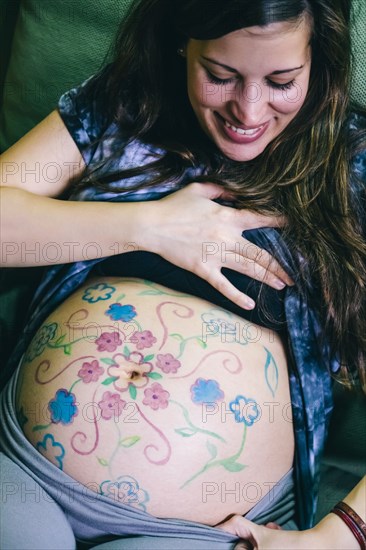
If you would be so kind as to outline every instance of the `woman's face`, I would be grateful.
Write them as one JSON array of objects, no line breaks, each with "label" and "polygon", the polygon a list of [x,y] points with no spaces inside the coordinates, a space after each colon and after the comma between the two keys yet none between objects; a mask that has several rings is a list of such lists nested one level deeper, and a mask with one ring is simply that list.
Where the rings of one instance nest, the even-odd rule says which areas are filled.
[{"label": "woman's face", "polygon": [[257,26],[241,29],[214,40],[189,40],[186,47],[188,95],[193,109],[203,130],[224,154],[232,160],[241,161],[248,161],[260,155],[268,144],[279,135],[299,111],[304,102],[308,88],[311,62],[310,39],[310,27],[304,18],[300,25],[287,22],[274,23],[264,27]]}]

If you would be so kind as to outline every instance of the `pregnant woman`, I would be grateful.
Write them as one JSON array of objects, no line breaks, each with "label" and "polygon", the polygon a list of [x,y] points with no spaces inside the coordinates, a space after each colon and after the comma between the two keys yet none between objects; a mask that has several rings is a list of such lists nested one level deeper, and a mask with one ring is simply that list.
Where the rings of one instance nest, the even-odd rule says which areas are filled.
[{"label": "pregnant woman", "polygon": [[[8,366],[12,376],[2,394],[1,460],[4,480],[27,488],[32,482],[44,496],[36,503],[7,499],[4,547],[75,548],[75,539],[96,548],[232,548],[240,537],[250,548],[360,548],[366,541],[362,483],[321,523],[313,527],[320,460],[330,414],[332,376],[346,383],[365,382],[365,242],[364,238],[365,118],[361,109],[349,105],[349,4],[314,0],[284,2],[137,0],[117,37],[115,59],[90,80],[62,95],[57,110],[2,156],[1,163],[58,163],[58,181],[19,180],[12,174],[3,181],[2,200],[6,205],[1,225],[6,241],[39,246],[41,264],[51,263],[36,294],[27,325]],[[12,265],[24,265],[21,245],[12,256]],[[14,526],[15,515],[23,517],[21,531]],[[56,520],[61,527],[56,538],[51,527]],[[42,531],[35,527],[34,517],[42,518]]]}]

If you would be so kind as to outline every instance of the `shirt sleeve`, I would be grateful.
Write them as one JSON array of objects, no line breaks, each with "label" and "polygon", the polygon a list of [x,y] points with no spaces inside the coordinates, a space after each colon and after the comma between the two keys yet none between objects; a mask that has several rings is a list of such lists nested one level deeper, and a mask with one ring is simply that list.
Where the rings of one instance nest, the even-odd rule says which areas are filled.
[{"label": "shirt sleeve", "polygon": [[58,111],[66,127],[81,153],[86,165],[90,165],[98,146],[98,142],[102,137],[107,126],[106,115],[103,108],[104,103],[100,83],[103,71],[92,76],[78,86],[64,93],[59,100],[58,105]]}]

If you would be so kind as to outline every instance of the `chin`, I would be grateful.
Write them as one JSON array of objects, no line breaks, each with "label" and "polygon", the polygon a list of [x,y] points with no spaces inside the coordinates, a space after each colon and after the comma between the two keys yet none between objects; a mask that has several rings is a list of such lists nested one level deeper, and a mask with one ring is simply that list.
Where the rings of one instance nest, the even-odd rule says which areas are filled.
[{"label": "chin", "polygon": [[[223,146],[223,144],[217,143],[216,144],[218,148],[224,156],[231,160],[238,162],[245,162],[250,161],[254,159],[262,154],[267,144],[264,145],[251,150],[240,150],[234,151],[231,147]],[[243,149],[243,145],[242,148]]]}]

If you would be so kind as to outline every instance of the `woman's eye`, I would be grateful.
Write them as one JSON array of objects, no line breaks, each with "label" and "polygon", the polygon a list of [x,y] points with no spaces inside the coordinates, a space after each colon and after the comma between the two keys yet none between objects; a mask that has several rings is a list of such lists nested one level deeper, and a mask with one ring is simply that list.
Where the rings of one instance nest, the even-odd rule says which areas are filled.
[{"label": "woman's eye", "polygon": [[206,68],[205,70],[206,74],[209,81],[212,83],[219,85],[223,85],[228,84],[234,81],[236,79],[234,78],[222,79],[214,75],[209,71]]},{"label": "woman's eye", "polygon": [[267,79],[267,84],[271,87],[275,89],[283,90],[287,90],[291,88],[294,85],[295,81],[294,79],[287,83],[283,84],[276,83],[272,81]]}]

